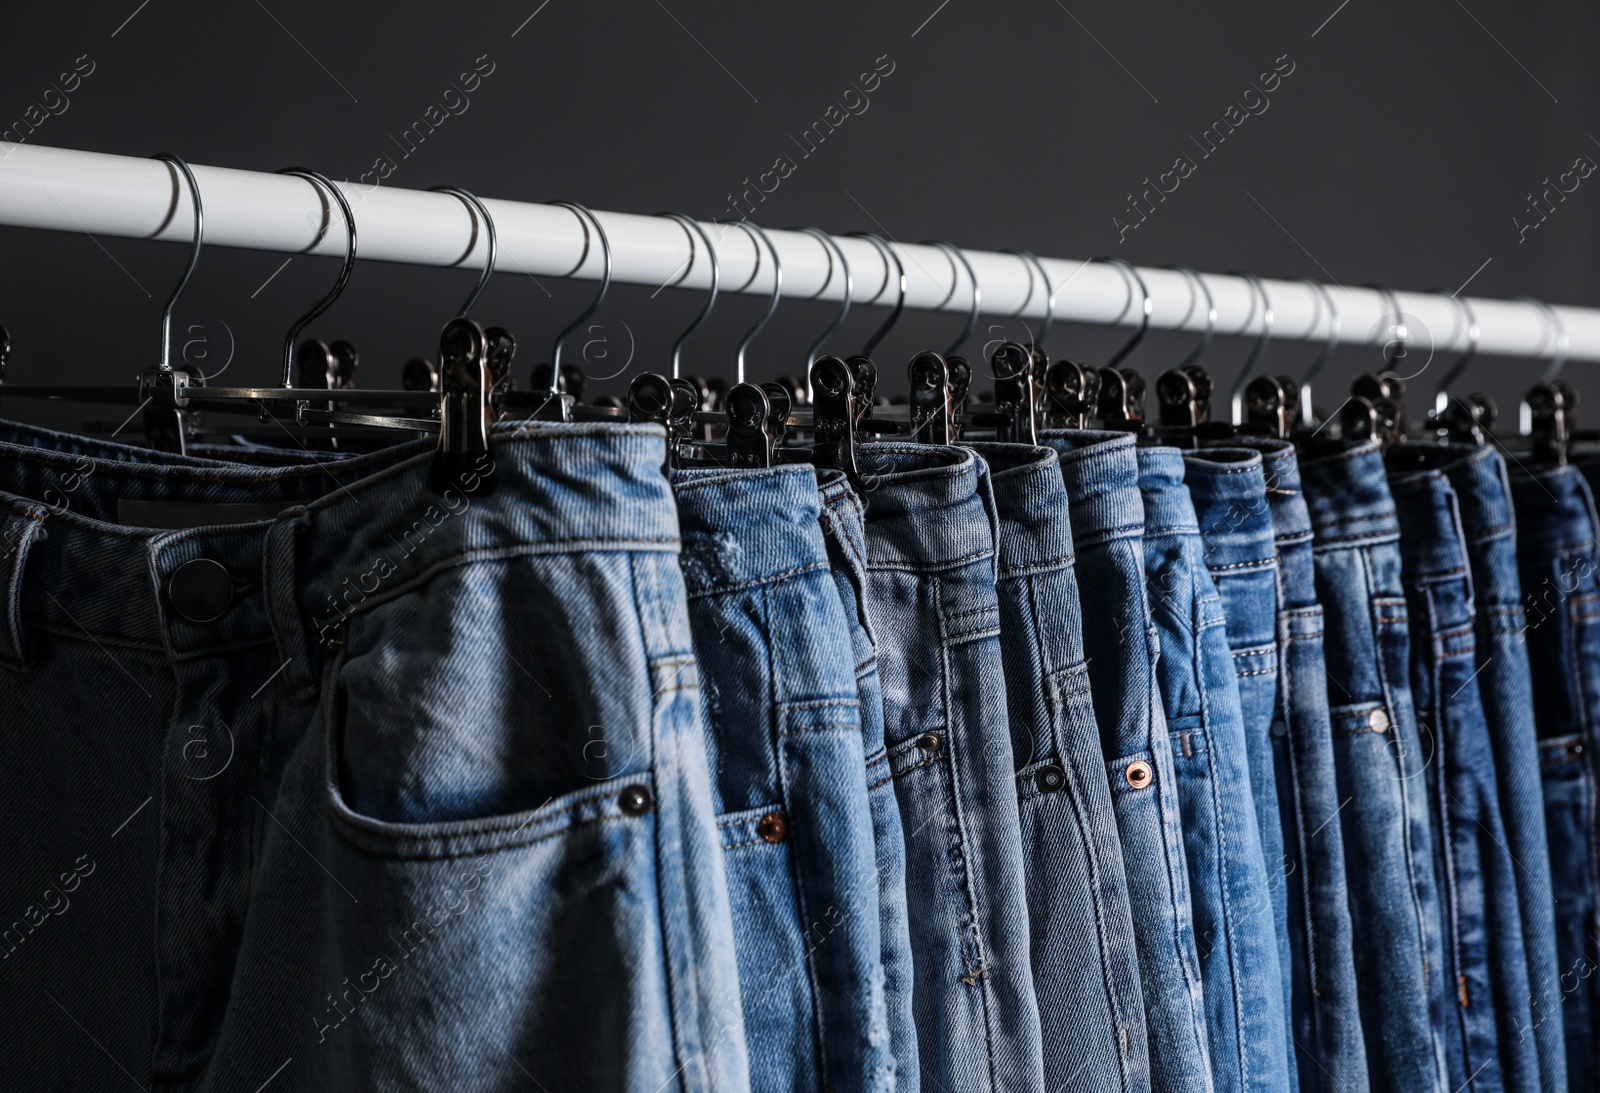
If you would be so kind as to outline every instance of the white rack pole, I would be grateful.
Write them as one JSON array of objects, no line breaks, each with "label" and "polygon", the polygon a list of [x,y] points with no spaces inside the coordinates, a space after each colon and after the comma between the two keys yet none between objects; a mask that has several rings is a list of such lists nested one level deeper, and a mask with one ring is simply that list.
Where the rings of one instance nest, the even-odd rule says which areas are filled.
[{"label": "white rack pole", "polygon": [[[0,225],[188,243],[192,216],[187,191],[176,169],[158,160],[0,142]],[[338,213],[318,243],[328,212],[319,189],[303,179],[259,172],[193,165],[205,208],[205,245],[341,257],[345,239]],[[481,269],[487,247],[462,201],[444,194],[343,181],[360,230],[360,260]],[[485,199],[498,235],[497,273],[598,279],[603,259],[577,216],[564,208],[520,201]],[[612,249],[615,283],[702,288],[709,286],[709,263],[690,261],[690,236],[678,223],[650,216],[598,211]],[[1043,257],[1056,297],[1056,319],[1065,322],[1137,325],[1143,301],[1123,273],[1109,264]],[[1517,357],[1553,356],[1560,340],[1542,309],[1533,303],[1471,298],[1481,332],[1479,353]],[[982,290],[983,322],[997,324],[1012,316],[1036,322],[1045,315],[1047,294],[1016,255],[965,250]],[[894,242],[908,277],[906,307],[963,314],[970,308],[971,283],[940,248]],[[1412,354],[1404,370],[1414,372],[1432,352],[1461,351],[1469,342],[1461,310],[1448,296],[1399,291],[1398,301]],[[817,239],[800,231],[768,231],[783,265],[783,299],[841,300],[844,280]],[[1374,289],[1327,285],[1341,321],[1341,344],[1381,345],[1396,338],[1397,319],[1386,296]],[[773,272],[747,231],[732,223],[704,224],[718,253],[724,291],[770,294]],[[1322,341],[1328,336],[1329,313],[1316,290],[1299,281],[1265,280],[1277,339]],[[1187,277],[1171,270],[1140,268],[1153,300],[1152,329],[1204,330],[1206,309]],[[1235,276],[1204,274],[1218,311],[1217,333],[1251,335],[1262,330],[1262,307],[1246,279]],[[855,303],[891,306],[896,295],[881,253],[866,240],[836,237],[855,278]],[[1556,307],[1571,360],[1600,361],[1600,308]]]}]

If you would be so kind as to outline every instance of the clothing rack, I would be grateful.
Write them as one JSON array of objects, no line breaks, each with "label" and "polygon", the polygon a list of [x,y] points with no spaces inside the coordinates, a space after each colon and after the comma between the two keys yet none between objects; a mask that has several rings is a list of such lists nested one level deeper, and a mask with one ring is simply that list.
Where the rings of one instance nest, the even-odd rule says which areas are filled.
[{"label": "clothing rack", "polygon": [[[176,167],[154,159],[0,142],[0,225],[190,243],[193,207]],[[1416,352],[1467,350],[1470,322],[1458,301],[1442,293],[1398,292],[1391,296],[1376,288],[1263,279],[1274,339],[1328,341],[1331,330],[1327,291],[1337,313],[1340,344],[1386,345],[1402,338]],[[194,165],[205,208],[204,245],[342,257],[345,245],[342,220],[317,187],[295,176]],[[461,200],[448,194],[399,188],[367,176],[339,184],[353,207],[360,236],[360,260],[482,270],[488,242]],[[604,257],[579,216],[558,205],[484,198],[498,237],[497,273],[600,279]],[[1479,332],[1479,354],[1600,361],[1600,309],[1470,297]],[[710,263],[693,259],[698,240],[670,218],[597,211],[610,245],[615,283],[709,289]],[[1109,262],[1042,257],[1058,321],[1139,326],[1145,305],[1138,284]],[[988,319],[1043,320],[1051,304],[1028,261],[1017,254],[962,249],[981,290],[982,314]],[[905,307],[967,314],[973,287],[964,267],[937,246],[890,241],[906,275]],[[843,300],[844,279],[827,247],[805,231],[768,231],[781,263],[783,300]],[[730,222],[703,224],[720,262],[722,290],[768,296],[773,288],[773,268],[751,233]],[[1136,271],[1149,290],[1151,329],[1204,331],[1208,308],[1190,279],[1174,269],[1140,268]],[[854,305],[895,306],[897,281],[879,247],[861,237],[833,236],[854,278]],[[1202,274],[1216,307],[1217,334],[1261,335],[1266,311],[1247,276]]]}]

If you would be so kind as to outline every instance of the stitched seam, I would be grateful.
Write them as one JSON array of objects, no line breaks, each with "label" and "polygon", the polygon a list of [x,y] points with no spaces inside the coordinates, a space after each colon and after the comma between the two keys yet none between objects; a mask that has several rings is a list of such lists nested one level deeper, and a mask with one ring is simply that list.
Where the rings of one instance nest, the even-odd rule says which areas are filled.
[{"label": "stitched seam", "polygon": [[735,583],[713,583],[688,592],[687,598],[692,601],[727,592],[759,587],[782,582],[796,576],[818,570],[826,570],[830,569],[826,561],[810,563],[780,572]]}]

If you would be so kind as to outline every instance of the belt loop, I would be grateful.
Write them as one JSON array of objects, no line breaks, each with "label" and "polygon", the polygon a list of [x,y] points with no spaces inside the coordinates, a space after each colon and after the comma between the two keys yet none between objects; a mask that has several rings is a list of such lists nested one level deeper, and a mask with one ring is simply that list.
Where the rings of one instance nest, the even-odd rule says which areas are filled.
[{"label": "belt loop", "polygon": [[29,508],[21,511],[7,513],[0,522],[0,664],[17,671],[31,671],[31,662],[27,653],[21,610],[23,572],[27,555],[33,540],[42,537],[46,509]]},{"label": "belt loop", "polygon": [[286,512],[268,529],[263,556],[263,594],[269,622],[279,646],[280,654],[287,662],[280,678],[289,695],[298,700],[308,700],[316,694],[321,651],[308,640],[308,625],[299,606],[297,596],[297,556],[299,536],[311,526],[308,514],[303,508]]}]

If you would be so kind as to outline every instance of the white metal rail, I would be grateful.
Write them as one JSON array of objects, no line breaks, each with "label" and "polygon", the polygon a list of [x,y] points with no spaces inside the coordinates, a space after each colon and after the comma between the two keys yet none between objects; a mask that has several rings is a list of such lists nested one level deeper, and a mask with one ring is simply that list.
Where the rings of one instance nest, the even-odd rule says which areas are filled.
[{"label": "white metal rail", "polygon": [[[0,142],[0,225],[188,243],[193,212],[178,170],[159,160]],[[193,165],[205,209],[205,245],[341,257],[345,244],[342,220],[316,186],[298,177]],[[340,182],[356,214],[362,260],[481,269],[488,246],[463,202],[440,193]],[[599,279],[603,255],[576,213],[555,205],[487,198],[498,238],[497,272]],[[1325,286],[1339,315],[1341,344],[1381,344],[1394,340],[1402,323],[1414,352],[1465,350],[1470,339],[1462,308],[1445,295],[1398,292],[1399,319],[1386,295],[1368,287]],[[1472,298],[1469,302],[1481,328],[1480,353],[1517,357],[1555,356],[1564,340],[1570,359],[1600,361],[1600,308],[1556,307],[1559,330],[1542,308],[1530,302]],[[597,212],[611,246],[615,282],[705,289],[711,281],[708,261],[692,261],[690,232],[671,220],[627,213]],[[1111,264],[1043,257],[1060,321],[1138,325],[1143,301],[1128,277]],[[1013,254],[963,249],[979,284],[984,316],[1042,319],[1048,296],[1026,261]],[[937,247],[893,242],[907,275],[907,308],[966,313],[973,289],[964,269]],[[842,300],[844,278],[824,245],[803,231],[769,231],[783,267],[783,299]],[[1304,282],[1266,280],[1275,338],[1321,341],[1329,336],[1330,313],[1318,291]],[[770,294],[773,264],[759,255],[751,233],[729,223],[703,224],[718,254],[724,291]],[[1189,279],[1173,270],[1140,268],[1152,299],[1151,328],[1204,330],[1207,308]],[[892,306],[898,293],[881,251],[863,238],[834,237],[853,273],[855,303]],[[1218,334],[1259,334],[1264,311],[1248,280],[1234,275],[1203,274],[1218,311]]]}]

